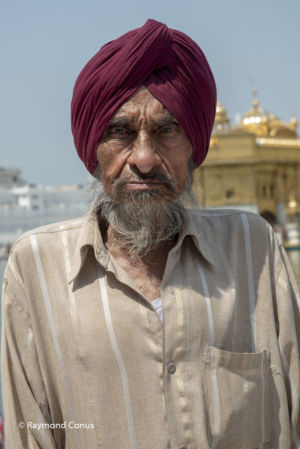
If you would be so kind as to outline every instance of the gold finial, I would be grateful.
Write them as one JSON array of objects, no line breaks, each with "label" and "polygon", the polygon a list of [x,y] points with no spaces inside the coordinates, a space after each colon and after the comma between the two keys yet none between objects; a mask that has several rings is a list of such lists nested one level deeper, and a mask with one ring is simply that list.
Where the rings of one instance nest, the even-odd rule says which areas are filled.
[{"label": "gold finial", "polygon": [[252,103],[255,110],[257,110],[259,108],[258,91],[257,89],[253,89],[252,92],[253,99]]},{"label": "gold finial", "polygon": [[244,114],[241,122],[241,126],[244,130],[255,134],[259,136],[264,136],[268,134],[268,120],[267,115],[264,110],[261,109],[259,102],[257,97],[258,93],[257,89],[253,89],[252,92],[253,99],[252,104],[252,109]]}]

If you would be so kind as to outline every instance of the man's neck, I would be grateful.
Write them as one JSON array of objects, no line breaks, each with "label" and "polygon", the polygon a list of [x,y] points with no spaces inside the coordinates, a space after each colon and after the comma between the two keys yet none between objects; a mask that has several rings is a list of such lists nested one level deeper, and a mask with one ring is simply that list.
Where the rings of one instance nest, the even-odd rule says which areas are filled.
[{"label": "man's neck", "polygon": [[104,243],[109,252],[119,264],[135,282],[147,299],[154,299],[160,296],[160,286],[162,281],[169,252],[176,242],[175,241],[169,241],[163,242],[150,250],[147,254],[143,255],[130,254],[128,250],[122,241],[122,239],[118,237],[111,226],[108,226],[107,230],[102,234]]}]

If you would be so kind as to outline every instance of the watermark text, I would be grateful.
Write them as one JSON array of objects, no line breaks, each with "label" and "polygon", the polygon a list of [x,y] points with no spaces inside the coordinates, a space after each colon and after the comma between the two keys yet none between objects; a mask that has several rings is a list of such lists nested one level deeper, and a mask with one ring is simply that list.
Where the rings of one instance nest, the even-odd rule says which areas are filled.
[{"label": "watermark text", "polygon": [[78,423],[73,421],[67,422],[65,421],[61,423],[34,423],[30,421],[26,422],[20,421],[17,426],[21,429],[34,429],[38,430],[51,429],[94,429],[95,427],[93,423]]}]

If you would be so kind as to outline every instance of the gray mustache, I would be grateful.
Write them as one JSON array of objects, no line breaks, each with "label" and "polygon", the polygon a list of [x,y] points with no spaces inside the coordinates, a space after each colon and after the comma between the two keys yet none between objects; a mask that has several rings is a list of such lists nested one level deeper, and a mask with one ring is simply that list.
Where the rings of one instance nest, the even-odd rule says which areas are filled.
[{"label": "gray mustache", "polygon": [[113,186],[118,188],[119,189],[123,187],[126,183],[131,182],[153,181],[161,183],[163,183],[168,190],[175,193],[177,192],[176,186],[174,181],[162,173],[150,173],[152,172],[145,174],[139,173],[139,175],[137,176],[128,176],[124,178],[120,179],[116,179],[113,183]]}]

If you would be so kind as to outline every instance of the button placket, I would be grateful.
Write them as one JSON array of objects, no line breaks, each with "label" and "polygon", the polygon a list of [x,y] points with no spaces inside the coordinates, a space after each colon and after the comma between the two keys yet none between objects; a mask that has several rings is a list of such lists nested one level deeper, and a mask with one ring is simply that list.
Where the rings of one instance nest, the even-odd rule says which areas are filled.
[{"label": "button placket", "polygon": [[[177,366],[183,354],[185,345],[185,333],[183,328],[185,315],[183,313],[183,307],[180,292],[177,296],[176,290],[172,287],[166,291],[164,305],[165,316],[164,325],[164,350],[163,354],[164,358],[164,389],[167,417],[170,433],[170,443],[171,447],[180,449],[184,447],[187,448],[184,444],[186,440],[186,432],[183,424],[182,409],[180,399],[184,393],[182,391],[182,380],[181,363]],[[178,375],[180,382],[175,381]]]}]

